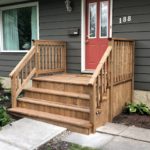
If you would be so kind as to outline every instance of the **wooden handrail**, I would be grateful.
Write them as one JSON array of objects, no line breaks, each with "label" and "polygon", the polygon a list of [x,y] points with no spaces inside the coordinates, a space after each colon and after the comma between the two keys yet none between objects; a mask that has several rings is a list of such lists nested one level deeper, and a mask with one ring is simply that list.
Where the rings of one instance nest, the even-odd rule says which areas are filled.
[{"label": "wooden handrail", "polygon": [[96,79],[99,74],[99,73],[103,66],[106,60],[110,54],[110,53],[112,50],[112,46],[108,46],[108,47],[102,58],[99,63],[93,75],[92,76],[92,77],[89,82],[88,84],[90,85],[94,85],[94,84],[96,81]]},{"label": "wooden handrail", "polygon": [[11,87],[12,103],[12,107],[16,107],[17,106],[17,102],[16,100],[18,96],[21,92],[28,82],[36,72],[35,62],[36,58],[35,53],[36,55],[36,48],[37,47],[33,46],[32,47],[30,50],[23,58],[9,75],[11,79]]},{"label": "wooden handrail", "polygon": [[27,53],[17,65],[9,75],[9,77],[11,77],[16,74],[21,70],[21,68],[25,66],[25,63],[29,61],[35,52],[35,46],[31,46],[33,47],[30,49],[31,50],[27,52]]},{"label": "wooden handrail", "polygon": [[13,70],[10,74],[11,82],[12,88],[11,86],[12,100],[12,107],[16,107],[17,105],[17,98],[24,88],[34,75],[44,74],[58,72],[65,72],[66,70],[66,42],[61,41],[47,40],[38,40],[34,41],[34,44],[30,50],[23,58]]},{"label": "wooden handrail", "polygon": [[108,40],[113,41],[123,41],[134,42],[136,40],[125,38],[111,38]]}]

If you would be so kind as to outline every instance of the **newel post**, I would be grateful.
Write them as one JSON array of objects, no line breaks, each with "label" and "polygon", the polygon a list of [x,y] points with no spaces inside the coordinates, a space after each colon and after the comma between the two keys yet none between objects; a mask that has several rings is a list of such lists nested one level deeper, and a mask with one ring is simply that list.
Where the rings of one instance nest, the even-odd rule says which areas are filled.
[{"label": "newel post", "polygon": [[17,86],[16,82],[17,84],[16,78],[17,77],[13,75],[11,78],[11,96],[12,108],[18,107],[17,106],[17,100],[16,93]]},{"label": "newel post", "polygon": [[37,43],[37,41],[33,40],[32,43],[33,41],[33,46],[35,46],[35,64],[36,74],[35,72],[36,77],[38,77],[38,73],[39,63],[38,64],[39,57],[39,53]]},{"label": "newel post", "polygon": [[92,123],[93,127],[93,128],[92,132],[95,133],[96,131],[96,85],[94,82],[94,85],[89,85],[89,90],[91,99],[90,97],[90,111],[91,109],[90,114],[90,122]]}]

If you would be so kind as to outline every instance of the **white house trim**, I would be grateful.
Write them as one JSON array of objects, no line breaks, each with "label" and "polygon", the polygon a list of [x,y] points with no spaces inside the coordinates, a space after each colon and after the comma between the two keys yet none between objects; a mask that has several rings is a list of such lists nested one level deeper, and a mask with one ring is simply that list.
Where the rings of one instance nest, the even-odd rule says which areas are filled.
[{"label": "white house trim", "polygon": [[113,16],[113,0],[110,0],[110,28],[109,37],[112,38],[112,30]]},{"label": "white house trim", "polygon": [[3,33],[2,18],[2,11],[6,10],[19,8],[28,7],[36,6],[37,8],[37,38],[38,40],[40,35],[39,32],[39,3],[37,2],[28,2],[30,3],[19,4],[8,6],[0,7],[0,52],[11,53],[9,52],[14,53],[25,53],[29,51],[14,51],[16,50],[12,51],[13,50],[9,51],[10,50],[5,51],[3,47]]},{"label": "white house trim", "polygon": [[85,48],[86,44],[85,46],[86,40],[86,33],[85,29],[86,21],[85,17],[86,15],[86,0],[81,0],[81,72],[84,72],[85,70]]},{"label": "white house trim", "polygon": [[[86,23],[86,0],[81,0],[81,72],[84,73],[93,73],[93,71],[91,70],[86,70],[85,68],[85,64],[86,48],[86,31],[85,27]],[[110,0],[110,32],[109,36],[111,39],[112,35],[112,27],[113,11],[113,0]]]}]

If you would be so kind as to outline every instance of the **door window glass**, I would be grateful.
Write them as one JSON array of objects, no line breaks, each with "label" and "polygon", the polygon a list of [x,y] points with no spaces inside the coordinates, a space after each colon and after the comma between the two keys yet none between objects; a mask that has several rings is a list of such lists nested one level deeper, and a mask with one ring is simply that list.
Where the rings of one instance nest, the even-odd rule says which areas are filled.
[{"label": "door window glass", "polygon": [[96,28],[97,24],[96,26],[97,22],[97,3],[90,3],[89,6],[89,33],[88,31],[89,35],[89,38],[95,38],[96,36],[96,32],[97,28],[96,30],[97,26]]},{"label": "door window glass", "polygon": [[109,18],[108,13],[108,1],[104,1],[100,2],[100,37],[104,38],[107,37],[108,37],[108,16]]}]

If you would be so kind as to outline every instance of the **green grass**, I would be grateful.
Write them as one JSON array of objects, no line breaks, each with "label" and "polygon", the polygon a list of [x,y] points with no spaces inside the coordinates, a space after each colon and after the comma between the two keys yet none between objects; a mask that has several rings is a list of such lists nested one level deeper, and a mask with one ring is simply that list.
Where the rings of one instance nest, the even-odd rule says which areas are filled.
[{"label": "green grass", "polygon": [[79,145],[75,144],[71,144],[69,149],[67,150],[97,150],[89,147],[83,147]]}]

